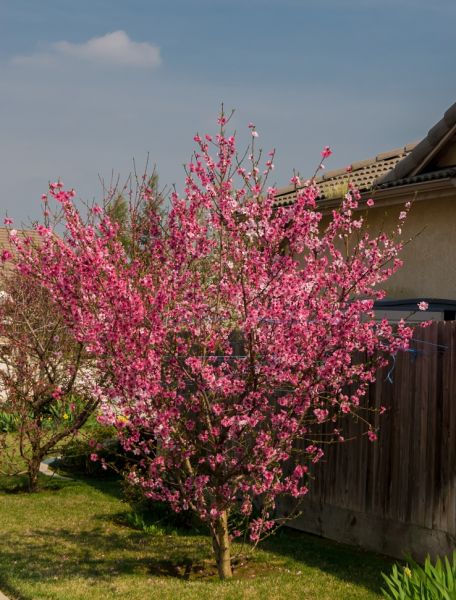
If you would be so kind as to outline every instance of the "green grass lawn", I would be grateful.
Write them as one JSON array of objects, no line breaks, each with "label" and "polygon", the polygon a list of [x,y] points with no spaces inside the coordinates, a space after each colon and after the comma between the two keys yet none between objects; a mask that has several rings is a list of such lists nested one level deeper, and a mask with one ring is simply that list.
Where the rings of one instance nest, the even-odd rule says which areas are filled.
[{"label": "green grass lawn", "polygon": [[383,557],[287,529],[266,541],[243,566],[239,566],[232,581],[218,582],[212,562],[209,539],[205,535],[187,534],[152,536],[128,527],[124,516],[131,510],[121,499],[119,482],[112,480],[90,480],[64,481],[50,480],[42,476],[44,490],[34,495],[18,492],[11,481],[0,480],[0,589],[12,599],[29,600],[107,600],[115,598],[126,600],[257,599],[267,600],[292,599],[347,600],[380,598],[381,571],[390,571],[390,563]]}]

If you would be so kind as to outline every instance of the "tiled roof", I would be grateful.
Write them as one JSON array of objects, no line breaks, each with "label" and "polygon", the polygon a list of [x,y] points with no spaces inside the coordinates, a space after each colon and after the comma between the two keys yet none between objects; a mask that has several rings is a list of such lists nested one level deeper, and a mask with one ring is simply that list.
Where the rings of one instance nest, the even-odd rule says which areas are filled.
[{"label": "tiled roof", "polygon": [[[366,191],[372,188],[375,181],[391,171],[398,163],[412,152],[416,144],[408,144],[408,145],[386,152],[379,154],[373,158],[352,163],[350,172],[345,168],[329,171],[316,178],[316,182],[321,192],[320,199],[326,199],[341,198],[346,192],[349,179],[360,191]],[[289,187],[278,190],[276,196],[277,204],[281,206],[289,204],[293,202],[296,194],[294,187]]]},{"label": "tiled roof", "polygon": [[[10,244],[9,238],[8,229],[0,226],[0,249],[6,248],[10,250],[12,249],[11,242]],[[22,229],[18,230],[18,236],[29,237],[35,242],[39,242],[41,239],[41,237],[36,230],[32,229]]]},{"label": "tiled roof", "polygon": [[[0,250],[7,249],[13,253],[14,253],[15,249],[10,242],[9,238],[8,229],[0,227]],[[30,229],[19,229],[18,232],[18,236],[23,237],[27,237],[31,238],[33,243],[40,243],[42,238],[41,237],[36,230]],[[12,264],[10,260],[3,264],[7,268],[6,273],[11,272]]]},{"label": "tiled roof", "polygon": [[[433,158],[440,152],[444,145],[452,140],[456,140],[456,102],[445,113],[442,119],[430,129],[426,137],[420,142],[380,154],[373,158],[351,164],[351,173],[344,169],[330,171],[316,178],[316,182],[320,188],[322,200],[337,199],[342,197],[347,191],[347,184],[349,180],[362,192],[377,188],[383,188],[410,184],[455,176],[454,167],[433,168]],[[282,206],[290,204],[294,201],[296,191],[294,187],[279,189],[276,195],[277,205]]]},{"label": "tiled roof", "polygon": [[398,164],[388,173],[384,174],[377,183],[379,185],[415,176],[427,165],[447,141],[454,137],[456,133],[456,103],[454,103],[445,113],[442,119],[430,129],[425,138],[414,147],[412,152],[408,154],[406,158]]}]

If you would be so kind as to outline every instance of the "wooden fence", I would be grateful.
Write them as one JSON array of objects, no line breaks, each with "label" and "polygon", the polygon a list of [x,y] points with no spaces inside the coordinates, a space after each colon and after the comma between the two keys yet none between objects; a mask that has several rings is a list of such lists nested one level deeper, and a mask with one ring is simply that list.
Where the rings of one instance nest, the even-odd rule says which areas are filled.
[{"label": "wooden fence", "polygon": [[[315,477],[309,495],[302,504],[302,514],[290,526],[343,542],[350,543],[400,558],[407,552],[421,558],[427,554],[447,554],[455,548],[456,532],[456,322],[435,322],[429,328],[416,328],[410,351],[398,353],[394,364],[383,371],[370,391],[370,402],[388,407],[387,412],[378,418],[380,429],[378,442],[370,443],[365,436],[354,441],[328,446],[324,461],[316,466]],[[361,426],[351,421],[345,427],[344,436],[359,435]],[[291,507],[285,500],[281,508],[286,513]]]}]

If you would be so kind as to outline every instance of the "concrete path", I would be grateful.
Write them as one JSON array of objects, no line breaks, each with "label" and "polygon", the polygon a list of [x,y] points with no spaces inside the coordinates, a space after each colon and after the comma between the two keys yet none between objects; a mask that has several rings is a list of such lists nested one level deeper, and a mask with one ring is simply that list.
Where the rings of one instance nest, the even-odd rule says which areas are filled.
[{"label": "concrete path", "polygon": [[[55,461],[55,457],[45,459],[40,465],[39,469],[42,474],[62,480],[71,480],[71,478],[69,477],[62,476],[51,470],[50,465]],[[1,598],[0,596],[0,600],[2,600]]]},{"label": "concrete path", "polygon": [[0,600],[8,600],[10,599],[6,596],[0,591]]}]

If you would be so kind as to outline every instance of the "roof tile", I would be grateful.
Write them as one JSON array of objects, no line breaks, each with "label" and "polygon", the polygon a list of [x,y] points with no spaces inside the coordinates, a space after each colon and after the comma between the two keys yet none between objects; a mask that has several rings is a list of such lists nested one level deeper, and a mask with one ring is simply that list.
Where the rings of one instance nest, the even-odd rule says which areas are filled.
[{"label": "roof tile", "polygon": [[[409,144],[407,146],[381,153],[370,159],[354,162],[351,166],[351,170],[349,174],[345,168],[328,171],[316,178],[316,182],[320,188],[321,194],[321,199],[341,197],[346,191],[346,187],[349,181],[358,187],[361,191],[365,191],[371,188],[376,180],[387,173],[414,148],[415,144]],[[276,197],[278,205],[286,205],[293,202],[296,194],[294,187],[289,187],[278,190]]]}]

